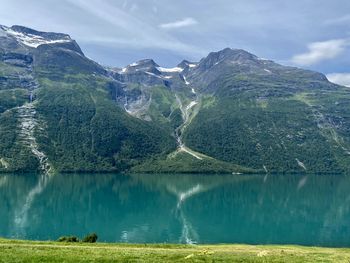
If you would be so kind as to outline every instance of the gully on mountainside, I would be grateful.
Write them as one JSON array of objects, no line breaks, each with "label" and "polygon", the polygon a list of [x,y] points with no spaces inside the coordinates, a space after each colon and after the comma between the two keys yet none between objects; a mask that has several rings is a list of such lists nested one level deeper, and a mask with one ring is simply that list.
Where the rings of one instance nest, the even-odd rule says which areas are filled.
[{"label": "gully on mountainside", "polygon": [[[182,102],[179,96],[175,95],[181,111],[182,115],[183,122],[180,126],[175,129],[175,134],[178,145],[178,152],[185,152],[191,155],[197,159],[202,160],[203,158],[197,153],[192,150],[185,145],[182,139],[182,137],[183,133],[186,128],[191,122],[196,113],[192,110],[195,106],[199,104],[199,98],[194,89],[192,87],[192,91],[196,96],[195,100],[193,100],[185,107]],[[189,84],[186,80],[186,84],[188,85]]]}]

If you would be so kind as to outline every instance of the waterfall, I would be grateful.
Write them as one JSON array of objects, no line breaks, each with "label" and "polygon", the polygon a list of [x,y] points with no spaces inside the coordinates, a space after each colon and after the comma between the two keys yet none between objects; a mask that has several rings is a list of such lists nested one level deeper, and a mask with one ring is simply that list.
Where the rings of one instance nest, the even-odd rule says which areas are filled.
[{"label": "waterfall", "polygon": [[48,174],[52,171],[51,166],[49,163],[48,158],[44,152],[40,151],[39,146],[35,137],[35,130],[42,130],[42,126],[41,126],[36,118],[36,111],[35,106],[33,102],[31,102],[17,108],[18,110],[19,132],[19,136],[23,145],[29,148],[33,154],[39,161],[40,169],[43,173]]},{"label": "waterfall", "polygon": [[178,145],[178,149],[176,153],[181,152],[185,152],[189,154],[197,159],[202,160],[203,158],[197,153],[186,146],[182,139],[182,135],[187,126],[191,123],[191,119],[192,120],[195,113],[191,113],[191,109],[199,103],[198,101],[198,97],[195,98],[197,99],[192,101],[185,107],[183,104],[181,100],[178,95],[175,95],[178,104],[182,114],[182,117],[183,121],[181,125],[175,129],[175,135]]}]

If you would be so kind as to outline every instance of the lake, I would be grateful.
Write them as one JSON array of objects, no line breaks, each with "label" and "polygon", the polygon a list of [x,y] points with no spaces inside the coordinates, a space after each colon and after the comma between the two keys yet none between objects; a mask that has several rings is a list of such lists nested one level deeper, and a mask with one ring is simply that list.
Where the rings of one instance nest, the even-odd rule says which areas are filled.
[{"label": "lake", "polygon": [[156,174],[136,175],[101,174],[65,174],[53,175],[9,174],[0,176],[0,236],[8,238],[42,240],[55,240],[62,235],[75,235],[81,237],[92,232],[97,232],[100,241],[112,242],[153,243],[235,243],[258,244],[294,244],[341,247],[350,245],[350,177],[343,175],[186,175],[173,174],[161,175]]}]

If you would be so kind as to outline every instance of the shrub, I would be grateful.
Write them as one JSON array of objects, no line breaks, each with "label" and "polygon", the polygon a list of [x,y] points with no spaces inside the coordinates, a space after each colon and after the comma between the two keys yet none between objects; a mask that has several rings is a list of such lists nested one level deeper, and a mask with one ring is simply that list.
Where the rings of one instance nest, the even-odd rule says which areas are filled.
[{"label": "shrub", "polygon": [[75,236],[63,236],[59,238],[58,241],[59,242],[79,242],[79,239]]},{"label": "shrub", "polygon": [[97,241],[98,237],[96,233],[92,233],[90,234],[89,234],[83,238],[82,242],[93,243],[95,243]]}]

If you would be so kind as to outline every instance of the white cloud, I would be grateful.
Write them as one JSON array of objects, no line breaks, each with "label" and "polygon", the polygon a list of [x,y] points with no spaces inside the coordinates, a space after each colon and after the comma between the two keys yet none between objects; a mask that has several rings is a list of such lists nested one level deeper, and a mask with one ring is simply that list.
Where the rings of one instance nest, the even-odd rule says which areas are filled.
[{"label": "white cloud", "polygon": [[337,84],[345,86],[350,87],[350,73],[331,73],[326,75],[329,80],[330,81]]},{"label": "white cloud", "polygon": [[330,40],[322,42],[315,42],[308,45],[308,52],[302,54],[296,55],[292,58],[292,62],[298,65],[302,65],[306,66],[308,65],[312,65],[324,60],[332,59],[338,56],[345,51],[345,48],[349,45],[349,41],[345,39],[333,39],[335,40]]},{"label": "white cloud", "polygon": [[[112,44],[117,44],[135,48],[160,48],[184,53],[197,54],[203,52],[195,47],[183,42],[171,35],[150,24],[138,17],[131,14],[116,6],[112,5],[105,1],[95,0],[86,1],[82,0],[65,0],[69,3],[89,13],[94,18],[108,23],[108,28],[114,28],[114,32],[107,35],[107,31],[99,32],[95,32],[93,37],[90,35],[78,38],[80,42]],[[132,6],[131,9],[135,9],[135,7]]]},{"label": "white cloud", "polygon": [[175,29],[190,26],[198,24],[198,21],[193,18],[188,17],[190,18],[185,18],[180,20],[168,23],[160,24],[159,27],[165,29]]}]

